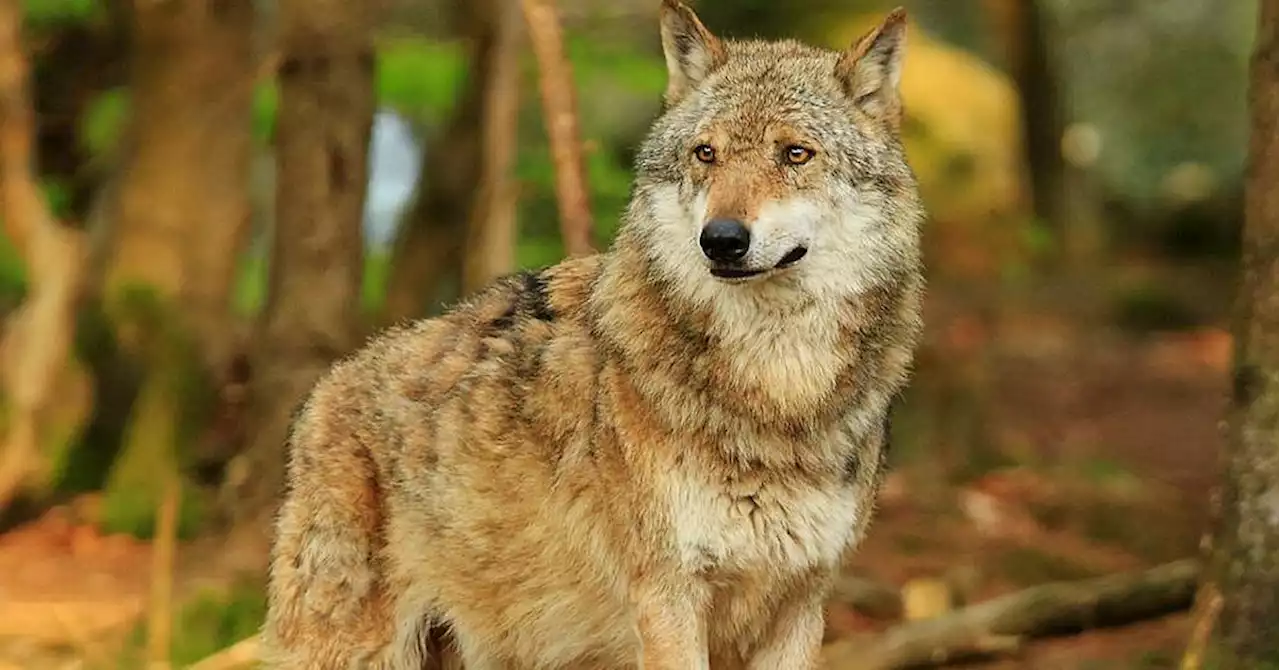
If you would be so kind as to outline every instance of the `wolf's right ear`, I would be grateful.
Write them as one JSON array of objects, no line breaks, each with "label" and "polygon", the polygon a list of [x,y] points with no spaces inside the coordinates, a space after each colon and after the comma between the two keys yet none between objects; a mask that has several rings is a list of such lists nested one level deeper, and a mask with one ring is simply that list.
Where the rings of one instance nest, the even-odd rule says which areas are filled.
[{"label": "wolf's right ear", "polygon": [[720,40],[710,33],[693,12],[679,0],[663,0],[660,17],[661,40],[668,69],[668,82],[664,100],[668,106],[674,105],[716,68],[725,62],[725,50]]},{"label": "wolf's right ear", "polygon": [[901,104],[899,90],[906,38],[906,11],[898,7],[890,13],[879,26],[862,37],[841,55],[837,63],[835,74],[856,104],[871,116],[885,120],[896,125],[901,114]]}]

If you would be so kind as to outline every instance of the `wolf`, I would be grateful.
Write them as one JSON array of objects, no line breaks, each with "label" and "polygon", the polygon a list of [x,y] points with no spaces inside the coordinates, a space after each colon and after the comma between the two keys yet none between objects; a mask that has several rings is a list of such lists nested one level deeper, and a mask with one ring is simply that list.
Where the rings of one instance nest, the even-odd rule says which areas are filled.
[{"label": "wolf", "polygon": [[295,669],[464,667],[468,669],[806,669],[817,667],[824,626],[824,600],[844,558],[866,532],[885,465],[890,407],[906,385],[922,326],[923,268],[919,240],[925,213],[900,138],[905,16],[899,9],[843,52],[793,42],[717,38],[678,0],[662,1],[659,31],[669,78],[662,110],[637,155],[632,196],[617,237],[606,252],[503,278],[438,317],[392,327],[331,368],[311,390],[290,430],[286,491],[275,526],[263,642],[267,667]]}]

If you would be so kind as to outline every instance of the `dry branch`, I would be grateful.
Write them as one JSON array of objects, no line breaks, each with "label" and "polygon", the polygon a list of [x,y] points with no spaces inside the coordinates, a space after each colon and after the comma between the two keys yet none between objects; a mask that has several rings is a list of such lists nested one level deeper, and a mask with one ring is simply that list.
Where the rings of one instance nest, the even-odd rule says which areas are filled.
[{"label": "dry branch", "polygon": [[1200,565],[1191,558],[1136,573],[1113,575],[1084,581],[1044,584],[963,609],[941,617],[902,625],[871,639],[841,640],[824,649],[825,667],[835,670],[880,670],[932,666],[979,656],[1007,653],[1016,650],[1021,639],[1068,634],[1088,629],[1121,625],[1187,609],[1193,600]]},{"label": "dry branch", "polygon": [[28,293],[22,305],[9,317],[0,347],[0,371],[10,419],[0,446],[0,510],[42,469],[40,446],[45,430],[45,420],[56,385],[65,371],[74,326],[75,308],[85,264],[86,246],[82,233],[56,223],[40,191],[32,166],[35,122],[28,89],[29,67],[23,50],[21,5],[15,0],[0,0],[0,195],[5,231],[25,261],[29,280]]},{"label": "dry branch", "polygon": [[539,71],[539,81],[544,118],[553,159],[555,175],[555,187],[565,250],[569,256],[587,255],[593,252],[593,225],[583,160],[571,64],[565,54],[562,33],[553,0],[522,0],[521,4]]},{"label": "dry branch", "polygon": [[153,670],[167,669],[169,665],[172,619],[172,600],[174,561],[177,539],[177,519],[181,490],[180,480],[176,471],[166,474],[165,490],[157,514],[152,551],[152,564],[150,601],[148,614],[147,651],[149,667]]}]

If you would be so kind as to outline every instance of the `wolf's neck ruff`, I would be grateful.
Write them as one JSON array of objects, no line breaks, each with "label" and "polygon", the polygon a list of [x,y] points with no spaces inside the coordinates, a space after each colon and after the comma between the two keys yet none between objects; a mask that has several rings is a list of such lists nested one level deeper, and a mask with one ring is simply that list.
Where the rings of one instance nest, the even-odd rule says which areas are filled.
[{"label": "wolf's neck ruff", "polygon": [[654,265],[648,242],[641,231],[626,229],[604,261],[590,299],[593,330],[601,345],[601,353],[628,370],[637,394],[675,431],[695,431],[721,441],[726,434],[783,438],[792,443],[808,443],[839,424],[853,405],[864,399],[858,387],[859,378],[880,367],[874,350],[868,352],[863,342],[883,329],[880,321],[904,296],[904,287],[893,285],[838,301],[797,300],[787,307],[759,307],[761,286],[723,285],[711,300],[695,300]]}]

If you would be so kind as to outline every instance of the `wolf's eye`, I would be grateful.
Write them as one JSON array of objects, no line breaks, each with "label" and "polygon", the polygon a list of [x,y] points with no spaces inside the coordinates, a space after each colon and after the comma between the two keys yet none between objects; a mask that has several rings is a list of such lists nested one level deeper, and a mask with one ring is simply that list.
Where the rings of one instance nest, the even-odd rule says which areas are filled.
[{"label": "wolf's eye", "polygon": [[797,145],[793,145],[787,147],[784,153],[786,161],[793,165],[802,165],[810,161],[815,153],[813,150]]},{"label": "wolf's eye", "polygon": [[709,164],[715,162],[715,150],[709,145],[704,144],[695,147],[694,152],[695,157],[701,162]]}]

